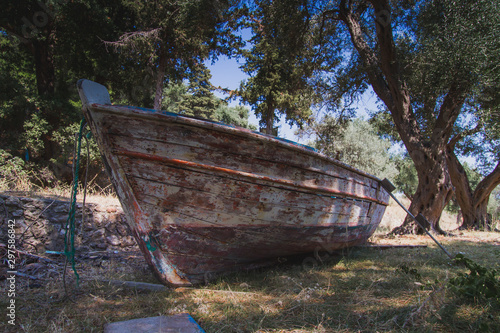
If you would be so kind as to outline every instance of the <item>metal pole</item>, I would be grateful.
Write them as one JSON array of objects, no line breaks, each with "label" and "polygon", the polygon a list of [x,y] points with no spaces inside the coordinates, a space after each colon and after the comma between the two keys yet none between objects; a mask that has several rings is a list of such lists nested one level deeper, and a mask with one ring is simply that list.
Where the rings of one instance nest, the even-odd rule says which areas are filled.
[{"label": "metal pole", "polygon": [[424,224],[430,224],[426,218],[421,214],[416,217],[409,211],[405,208],[403,204],[398,201],[398,200],[392,193],[396,187],[386,178],[381,181],[381,185],[388,193],[404,210],[410,217],[418,223],[418,224],[427,234],[441,249],[449,258],[453,260],[454,256],[447,251],[432,235],[424,226]]}]

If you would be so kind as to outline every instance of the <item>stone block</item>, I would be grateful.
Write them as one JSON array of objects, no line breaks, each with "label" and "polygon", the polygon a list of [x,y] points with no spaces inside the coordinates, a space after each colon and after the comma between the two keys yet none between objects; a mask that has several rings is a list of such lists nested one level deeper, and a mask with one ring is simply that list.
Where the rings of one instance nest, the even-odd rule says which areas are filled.
[{"label": "stone block", "polygon": [[21,202],[19,198],[15,197],[8,197],[5,201],[5,205],[8,206],[14,206],[19,207],[21,206]]},{"label": "stone block", "polygon": [[113,235],[109,235],[111,236],[106,237],[107,242],[111,245],[115,246],[119,246],[120,245],[120,241],[117,236]]},{"label": "stone block", "polygon": [[24,212],[24,210],[22,209],[18,209],[20,210],[16,210],[12,212],[11,211],[11,215],[16,218],[19,217],[23,216]]}]

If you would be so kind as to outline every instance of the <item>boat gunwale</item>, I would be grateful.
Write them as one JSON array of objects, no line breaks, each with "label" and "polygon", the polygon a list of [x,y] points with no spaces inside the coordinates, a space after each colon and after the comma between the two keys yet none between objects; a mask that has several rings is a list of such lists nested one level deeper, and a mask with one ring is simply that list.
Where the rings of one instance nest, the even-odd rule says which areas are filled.
[{"label": "boat gunwale", "polygon": [[377,177],[335,159],[329,157],[317,151],[313,148],[293,141],[250,130],[242,127],[224,124],[219,122],[177,114],[166,111],[157,111],[153,109],[149,109],[133,106],[92,103],[89,106],[95,111],[99,111],[107,113],[116,113],[137,118],[155,118],[161,121],[167,120],[173,122],[190,126],[199,127],[249,138],[264,142],[268,142],[318,158],[360,175],[374,180],[380,184],[381,180]]}]

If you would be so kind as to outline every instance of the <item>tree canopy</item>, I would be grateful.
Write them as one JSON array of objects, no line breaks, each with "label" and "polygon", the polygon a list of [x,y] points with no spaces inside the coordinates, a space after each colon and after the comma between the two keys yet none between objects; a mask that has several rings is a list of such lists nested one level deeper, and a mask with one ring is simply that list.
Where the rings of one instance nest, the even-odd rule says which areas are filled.
[{"label": "tree canopy", "polygon": [[344,122],[340,125],[339,120],[329,115],[327,115],[309,126],[304,131],[309,133],[314,136],[313,146],[321,152],[328,156],[343,162],[364,171],[382,178],[387,178],[393,180],[396,176],[396,166],[389,152],[390,144],[389,140],[380,138],[376,132],[376,129],[368,122],[362,119],[356,119]]},{"label": "tree canopy", "polygon": [[123,52],[127,52],[131,58],[141,62],[143,67],[151,69],[155,79],[150,81],[154,84],[154,99],[153,108],[160,109],[163,89],[165,84],[186,78],[186,73],[191,73],[191,76],[199,74],[201,63],[210,56],[215,57],[220,54],[231,54],[231,49],[238,46],[238,39],[230,28],[229,10],[231,6],[231,1],[223,0],[209,0],[191,1],[187,0],[165,1],[150,1],[142,2],[123,0],[123,6],[131,10],[135,18],[135,23],[132,30],[124,33],[115,41],[107,41],[108,45],[113,46]]},{"label": "tree canopy", "polygon": [[226,101],[219,98],[212,93],[213,87],[209,80],[210,76],[205,67],[204,71],[190,80],[188,85],[183,82],[173,83],[164,88],[162,104],[162,108],[170,112],[212,120],[221,122],[226,124],[255,129],[248,122],[249,112],[248,108],[240,105],[234,106],[228,106]]},{"label": "tree canopy", "polygon": [[312,15],[309,1],[295,0],[293,1],[256,1],[244,21],[244,26],[252,30],[253,35],[250,40],[251,48],[240,51],[246,61],[242,67],[245,73],[249,74],[250,78],[241,84],[239,94],[243,100],[251,105],[255,113],[260,119],[260,125],[264,132],[277,135],[274,126],[280,116],[284,115],[288,123],[301,125],[308,120],[311,115],[311,106],[315,101],[313,89],[309,81],[317,67],[315,63],[320,56],[314,53],[314,36],[310,22]]}]

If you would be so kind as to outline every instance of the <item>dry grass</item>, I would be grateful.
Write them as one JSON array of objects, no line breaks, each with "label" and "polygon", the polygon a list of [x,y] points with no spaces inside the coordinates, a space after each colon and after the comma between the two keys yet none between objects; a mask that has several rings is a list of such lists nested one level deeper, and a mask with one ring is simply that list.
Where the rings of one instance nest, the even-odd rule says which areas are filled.
[{"label": "dry grass", "polygon": [[[187,312],[208,332],[396,332],[405,331],[474,332],[485,326],[491,331],[500,331],[500,309],[480,302],[468,302],[457,298],[447,290],[445,281],[465,268],[452,265],[433,243],[422,236],[408,236],[389,239],[379,236],[373,239],[375,243],[428,244],[427,248],[408,249],[396,248],[383,251],[363,248],[352,249],[318,267],[305,267],[300,261],[273,268],[227,276],[209,285],[196,288],[171,289],[161,292],[148,292],[114,286],[102,281],[102,278],[157,283],[139,254],[103,254],[99,257],[79,258],[77,267],[81,277],[80,289],[75,289],[73,274],[68,270],[70,298],[66,298],[62,281],[62,265],[57,265],[47,268],[43,279],[31,281],[18,277],[18,292],[17,327],[11,332],[100,332],[106,323],[138,318]],[[466,232],[459,236],[439,238],[452,252],[465,252],[467,256],[487,266],[499,268],[500,237],[498,233]],[[421,277],[403,272],[402,267],[415,268]],[[5,298],[1,298],[0,307],[6,308]]]},{"label": "dry grass", "polygon": [[[5,193],[13,195],[34,197],[38,196],[49,197],[57,199],[67,199],[71,197],[72,191],[72,186],[55,180],[54,175],[46,168],[37,172],[27,171],[20,173],[13,177],[8,178],[0,177],[0,193]],[[85,189],[86,194],[86,202],[96,203],[103,205],[119,205],[119,201],[115,194],[111,184],[101,187],[95,180],[98,175],[91,179],[88,179],[88,183]],[[77,200],[82,202],[84,198],[84,186],[79,181]],[[44,178],[43,174],[48,174]]]},{"label": "dry grass", "polygon": [[[102,279],[136,281],[157,283],[139,253],[79,253],[77,269],[81,277],[80,287],[76,289],[72,272],[68,269],[68,289],[71,297],[66,297],[62,279],[63,258],[53,258],[58,264],[45,265],[38,281],[17,277],[17,319],[15,329],[8,326],[4,315],[0,320],[2,326],[14,332],[101,332],[106,323],[139,318],[188,312],[208,332],[309,332],[451,332],[500,331],[500,307],[478,301],[468,301],[457,297],[449,291],[445,281],[466,269],[451,264],[447,257],[426,236],[409,236],[387,237],[378,232],[370,241],[375,244],[425,244],[427,248],[396,248],[384,250],[357,248],[345,251],[338,256],[332,256],[320,266],[311,267],[299,261],[268,269],[230,275],[205,286],[173,289],[157,292],[142,291],[108,284]],[[463,252],[470,258],[488,267],[500,269],[500,234],[491,232],[456,232],[453,237],[436,236],[453,253]],[[392,203],[381,227],[386,229],[402,221],[404,217]],[[8,298],[1,296],[0,307],[6,308]],[[30,259],[21,257],[23,267],[28,267]],[[103,198],[95,197],[89,199],[103,205]],[[6,281],[0,281],[3,291]]]},{"label": "dry grass", "polygon": [[[23,197],[38,197],[49,198],[59,200],[64,200],[69,201],[71,197],[71,191],[69,190],[64,192],[60,190],[56,191],[8,191],[0,191],[1,194]],[[87,203],[93,203],[99,205],[103,207],[112,206],[119,206],[121,205],[118,198],[113,194],[102,195],[100,194],[91,194],[86,196],[85,201]],[[82,203],[84,198],[82,193],[78,191],[77,198],[78,203]]]}]

